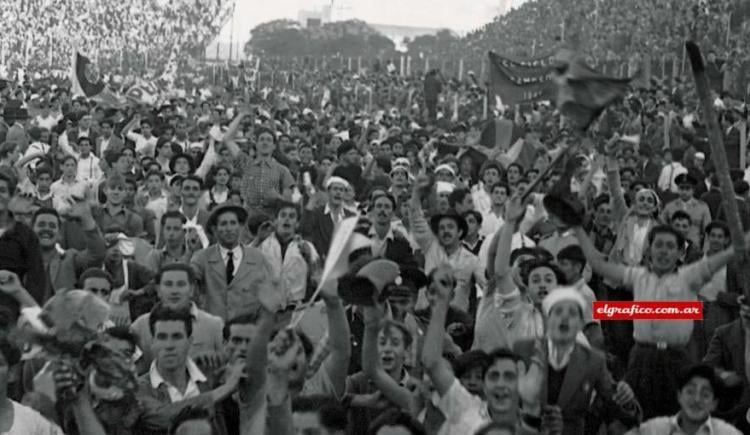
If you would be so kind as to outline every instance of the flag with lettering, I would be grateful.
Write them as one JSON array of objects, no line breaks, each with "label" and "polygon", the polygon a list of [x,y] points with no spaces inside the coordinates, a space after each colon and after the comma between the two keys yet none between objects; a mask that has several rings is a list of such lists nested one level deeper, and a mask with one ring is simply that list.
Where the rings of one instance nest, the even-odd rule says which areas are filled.
[{"label": "flag with lettering", "polygon": [[489,74],[490,96],[499,96],[505,106],[510,106],[526,102],[545,100],[551,100],[554,96],[552,57],[547,55],[527,60],[522,60],[500,55],[489,51]]},{"label": "flag with lettering", "polygon": [[126,93],[126,98],[131,102],[137,104],[151,105],[152,106],[157,105],[160,95],[160,90],[154,83],[140,79],[138,79],[135,85],[131,86]]}]

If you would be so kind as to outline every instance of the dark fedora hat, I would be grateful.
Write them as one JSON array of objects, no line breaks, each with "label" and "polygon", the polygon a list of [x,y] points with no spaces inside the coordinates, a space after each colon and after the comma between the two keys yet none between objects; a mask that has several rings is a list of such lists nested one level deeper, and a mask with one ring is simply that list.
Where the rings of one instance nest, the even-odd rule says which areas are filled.
[{"label": "dark fedora hat", "polygon": [[247,220],[248,216],[248,212],[242,207],[236,205],[230,204],[225,203],[216,207],[212,212],[209,217],[206,224],[206,229],[209,230],[215,226],[218,220],[219,216],[225,213],[230,212],[234,212],[236,215],[241,226],[244,226]]},{"label": "dark fedora hat", "polygon": [[584,208],[580,202],[571,196],[563,196],[552,194],[546,194],[543,200],[543,204],[547,212],[561,220],[564,223],[570,226],[578,226],[583,224]]},{"label": "dark fedora hat", "polygon": [[431,217],[430,222],[430,226],[433,233],[437,235],[440,221],[447,218],[452,219],[455,221],[461,232],[460,238],[463,239],[468,232],[468,225],[465,219],[454,211],[450,211],[450,212],[442,214],[437,214]]}]

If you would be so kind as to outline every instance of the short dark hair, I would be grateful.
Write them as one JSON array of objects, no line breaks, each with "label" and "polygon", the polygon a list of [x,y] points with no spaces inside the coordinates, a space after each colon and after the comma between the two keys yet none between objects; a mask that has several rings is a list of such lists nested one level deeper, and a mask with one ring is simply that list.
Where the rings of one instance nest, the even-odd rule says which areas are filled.
[{"label": "short dark hair", "polygon": [[63,157],[61,161],[61,164],[65,164],[66,162],[70,160],[74,161],[74,163],[78,164],[78,160],[73,156],[68,154]]},{"label": "short dark hair", "polygon": [[463,201],[467,195],[471,195],[471,190],[464,188],[459,188],[450,193],[448,198],[449,202],[451,208],[455,208],[456,204]]},{"label": "short dark hair", "polygon": [[499,360],[511,360],[516,364],[520,359],[519,355],[509,349],[505,348],[498,348],[488,353],[486,358],[487,364],[483,367],[482,377],[485,377],[489,368]]},{"label": "short dark hair", "polygon": [[283,200],[277,200],[275,206],[275,212],[273,216],[278,217],[279,213],[284,209],[290,209],[288,208],[294,209],[298,217],[302,217],[298,206],[292,202]]},{"label": "short dark hair", "polygon": [[674,223],[677,220],[681,219],[686,220],[690,223],[692,223],[692,220],[690,216],[686,211],[682,210],[677,210],[671,215],[670,219],[670,223]]},{"label": "short dark hair", "polygon": [[505,189],[507,195],[508,194],[509,195],[511,190],[509,185],[505,182],[504,181],[500,181],[491,186],[491,188],[490,192],[493,193],[496,188],[500,187]]},{"label": "short dark hair", "polygon": [[465,219],[469,216],[473,216],[479,226],[481,226],[483,221],[483,218],[481,213],[475,210],[468,210],[463,214],[463,218]]},{"label": "short dark hair", "polygon": [[61,221],[59,213],[53,208],[49,207],[42,207],[34,212],[32,220],[32,225],[35,224],[39,216],[44,215],[50,215],[54,216],[57,220],[59,225]]},{"label": "short dark hair", "polygon": [[169,210],[163,214],[160,220],[160,223],[162,227],[165,225],[167,219],[178,219],[182,222],[183,226],[187,221],[187,219],[180,211],[176,210]]},{"label": "short dark hair", "polygon": [[[146,175],[146,180],[153,176],[158,176],[162,182],[166,179],[163,173],[158,171],[152,170],[150,170]],[[150,165],[155,163],[153,161],[148,164]]]},{"label": "short dark hair", "polygon": [[230,336],[231,332],[231,327],[234,325],[257,325],[259,318],[258,311],[251,311],[251,312],[239,315],[234,317],[225,323],[222,331],[223,339],[228,340]]},{"label": "short dark hair", "polygon": [[198,176],[193,174],[189,174],[185,176],[184,176],[180,182],[180,188],[182,188],[185,182],[188,181],[193,181],[198,183],[199,185],[199,189],[203,189],[203,180]]},{"label": "short dark hair", "polygon": [[391,427],[395,426],[402,427],[408,431],[413,435],[426,435],[427,433],[423,425],[409,414],[399,409],[391,409],[379,415],[371,424],[367,433],[369,435],[375,435],[384,427]]},{"label": "short dark hair", "polygon": [[649,232],[647,237],[648,245],[651,245],[655,239],[656,235],[661,234],[670,234],[674,236],[677,240],[678,247],[683,247],[685,243],[685,239],[682,234],[681,234],[671,226],[664,224],[659,224],[661,225],[654,226]]},{"label": "short dark hair", "polygon": [[524,285],[528,285],[530,273],[534,270],[540,268],[545,267],[551,269],[555,275],[558,285],[566,285],[567,282],[564,275],[557,265],[556,265],[550,261],[538,259],[536,259],[524,263],[521,271],[521,275]]},{"label": "short dark hair", "polygon": [[[199,420],[200,421],[212,422],[211,412],[205,408],[189,406],[184,408],[172,419],[169,431],[169,435],[175,435],[180,427],[186,422]],[[213,429],[212,427],[212,432],[216,432]]]},{"label": "short dark hair", "polygon": [[188,277],[189,282],[192,283],[196,280],[194,274],[192,267],[186,263],[171,263],[161,267],[156,276],[156,283],[159,284],[165,272],[176,271],[182,271],[186,273]]},{"label": "short dark hair", "polygon": [[86,280],[90,278],[100,278],[105,279],[112,284],[113,280],[112,276],[106,271],[100,268],[95,267],[91,267],[82,273],[79,278],[79,285],[82,289]]},{"label": "short dark hair", "polygon": [[155,326],[158,321],[182,321],[185,326],[186,334],[188,337],[192,336],[193,324],[193,318],[188,308],[182,309],[167,308],[159,302],[151,311],[149,317],[149,329],[152,336],[155,336]]}]

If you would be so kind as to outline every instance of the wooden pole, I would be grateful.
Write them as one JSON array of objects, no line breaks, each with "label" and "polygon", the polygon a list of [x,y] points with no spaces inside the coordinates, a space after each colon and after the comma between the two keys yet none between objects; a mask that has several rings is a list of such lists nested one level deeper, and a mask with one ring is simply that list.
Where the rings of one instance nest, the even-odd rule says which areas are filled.
[{"label": "wooden pole", "polygon": [[739,262],[737,282],[745,298],[750,298],[750,274],[746,254],[745,237],[743,232],[736,198],[731,178],[729,165],[717,116],[714,111],[708,80],[702,56],[698,45],[690,40],[684,46],[690,61],[696,85],[696,89],[708,128],[709,143],[711,148],[711,157],[715,166],[730,231],[734,248],[734,256]]}]

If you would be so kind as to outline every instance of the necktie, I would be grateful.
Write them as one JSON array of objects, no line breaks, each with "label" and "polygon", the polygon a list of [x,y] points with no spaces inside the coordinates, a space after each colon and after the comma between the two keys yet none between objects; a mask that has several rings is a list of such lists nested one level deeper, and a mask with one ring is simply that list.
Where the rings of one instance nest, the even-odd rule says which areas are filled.
[{"label": "necktie", "polygon": [[233,253],[234,252],[230,251],[226,254],[228,255],[228,259],[226,267],[226,282],[228,286],[231,282],[233,278],[235,270],[235,265],[233,259]]}]

